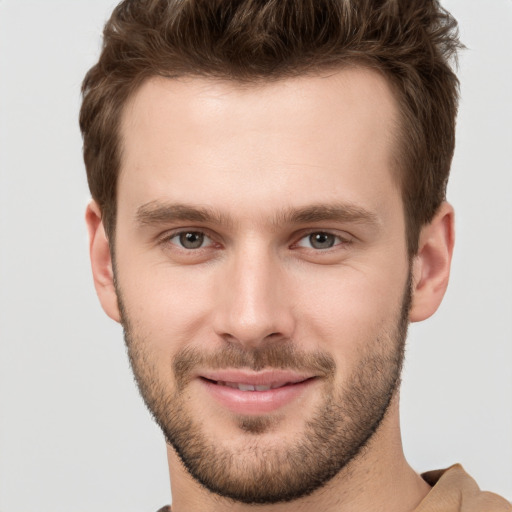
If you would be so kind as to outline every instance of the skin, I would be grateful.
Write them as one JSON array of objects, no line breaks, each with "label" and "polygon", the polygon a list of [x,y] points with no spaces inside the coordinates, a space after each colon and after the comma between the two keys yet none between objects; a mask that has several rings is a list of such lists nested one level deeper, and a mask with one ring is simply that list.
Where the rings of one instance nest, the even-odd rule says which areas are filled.
[{"label": "skin", "polygon": [[[383,77],[370,70],[352,68],[321,76],[309,76],[250,86],[199,78],[178,80],[150,79],[127,104],[122,121],[123,155],[118,187],[118,212],[115,240],[117,282],[132,328],[143,336],[156,371],[172,392],[170,359],[188,346],[214,352],[229,344],[248,350],[290,339],[302,352],[323,351],[336,361],[335,385],[343,390],[371,340],[394,327],[411,266],[407,255],[403,207],[393,162],[393,130],[399,118],[393,94]],[[364,450],[320,490],[293,502],[256,507],[260,510],[387,511],[412,511],[430,489],[405,461],[400,436],[397,392],[379,428]],[[454,238],[452,207],[444,202],[432,222],[421,230],[418,254],[412,262],[412,301],[409,320],[420,321],[435,313],[447,287]],[[232,446],[243,453],[249,443],[234,414],[217,405],[196,381],[187,388],[187,409],[202,426],[212,442]],[[98,206],[92,201],[87,210],[91,260],[97,293],[106,313],[116,321],[122,321],[113,278],[112,261]],[[184,468],[172,447],[168,451],[174,512],[235,510],[254,510],[254,506],[224,500],[204,489]],[[318,382],[280,410],[277,421],[257,441],[273,449],[283,449],[302,432],[322,399],[323,386]],[[359,212],[357,219],[346,215],[303,220],[284,215],[322,204]],[[179,204],[194,208],[207,207],[220,215],[204,220],[169,216],[169,205]],[[181,230],[206,232],[209,241],[199,250],[184,250],[175,234]],[[324,251],[310,246],[310,232],[328,232],[336,236],[334,247]]]}]

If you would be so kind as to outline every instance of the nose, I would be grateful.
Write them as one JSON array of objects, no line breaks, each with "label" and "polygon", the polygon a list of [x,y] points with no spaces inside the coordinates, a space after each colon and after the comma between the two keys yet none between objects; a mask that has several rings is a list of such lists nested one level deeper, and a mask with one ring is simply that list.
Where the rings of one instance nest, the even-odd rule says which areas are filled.
[{"label": "nose", "polygon": [[263,344],[280,340],[289,340],[293,338],[294,324],[293,305],[287,295],[286,272],[277,255],[267,248],[253,244],[228,258],[221,274],[216,301],[214,327],[216,334],[231,343],[236,343],[246,348],[255,348]]}]

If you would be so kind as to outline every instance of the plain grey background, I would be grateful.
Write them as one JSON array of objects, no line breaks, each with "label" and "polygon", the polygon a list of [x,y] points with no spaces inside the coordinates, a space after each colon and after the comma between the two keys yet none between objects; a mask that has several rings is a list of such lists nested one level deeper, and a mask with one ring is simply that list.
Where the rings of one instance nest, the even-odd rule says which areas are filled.
[{"label": "plain grey background", "polygon": [[[116,2],[107,0],[0,0],[0,512],[153,511],[170,501],[164,442],[137,394],[128,365],[120,328],[105,316],[96,300],[89,269],[84,209],[89,197],[81,155],[81,140],[77,124],[80,81],[98,56],[102,26]],[[461,59],[462,97],[449,197],[457,211],[457,240],[450,287],[442,307],[432,319],[411,328],[402,395],[403,434],[406,454],[415,469],[423,471],[461,462],[483,487],[512,498],[512,168],[511,164],[512,0],[447,0],[442,3],[459,19],[463,42],[469,47]]]}]

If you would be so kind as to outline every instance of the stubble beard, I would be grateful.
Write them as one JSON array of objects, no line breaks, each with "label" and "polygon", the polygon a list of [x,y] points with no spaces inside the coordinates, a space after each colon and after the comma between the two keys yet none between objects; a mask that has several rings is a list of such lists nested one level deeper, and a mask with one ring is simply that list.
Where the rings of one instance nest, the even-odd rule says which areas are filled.
[{"label": "stubble beard", "polygon": [[[224,350],[212,355],[206,355],[193,349],[186,349],[176,355],[171,363],[175,381],[173,391],[169,391],[168,382],[159,377],[156,363],[143,334],[137,332],[131,325],[119,291],[118,297],[129,358],[140,393],[152,415],[189,473],[208,490],[222,497],[249,504],[268,504],[292,501],[310,494],[326,484],[360,454],[380,425],[399,386],[411,300],[411,288],[409,279],[394,326],[366,344],[358,364],[342,389],[334,384],[336,365],[331,355],[323,353],[305,354],[296,350],[291,341],[263,346],[251,351],[231,345]],[[192,370],[199,365],[211,368],[248,368],[256,371],[266,367],[323,371],[325,376],[323,399],[307,422],[301,435],[293,439],[283,439],[279,447],[260,442],[261,436],[276,427],[274,416],[238,416],[237,426],[247,439],[243,450],[224,444],[208,435],[207,424],[200,423],[187,403],[187,388]]]}]

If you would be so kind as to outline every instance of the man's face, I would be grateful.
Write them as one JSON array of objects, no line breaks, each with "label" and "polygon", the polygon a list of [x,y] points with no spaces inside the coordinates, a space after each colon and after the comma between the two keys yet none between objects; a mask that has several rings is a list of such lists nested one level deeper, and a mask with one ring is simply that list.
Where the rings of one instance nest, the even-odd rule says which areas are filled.
[{"label": "man's face", "polygon": [[190,473],[210,490],[246,502],[272,502],[295,499],[323,485],[355,456],[381,423],[399,379],[409,302],[409,270],[402,205],[393,162],[393,140],[398,113],[390,90],[382,76],[362,69],[347,69],[325,77],[312,76],[249,86],[203,79],[172,80],[154,79],[145,83],[125,109],[122,126],[123,146],[115,243],[116,284],[131,362],[143,397]]}]

